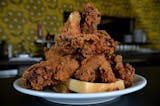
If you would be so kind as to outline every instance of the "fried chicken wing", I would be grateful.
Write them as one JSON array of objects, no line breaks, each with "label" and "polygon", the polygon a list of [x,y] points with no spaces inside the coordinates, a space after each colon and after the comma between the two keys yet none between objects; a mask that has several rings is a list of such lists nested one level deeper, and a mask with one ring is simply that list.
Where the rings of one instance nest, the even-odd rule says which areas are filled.
[{"label": "fried chicken wing", "polygon": [[78,11],[73,11],[75,12],[72,12],[69,16],[67,21],[62,28],[59,34],[62,34],[63,36],[63,34],[67,36],[75,36],[80,33],[80,25],[81,17]]},{"label": "fried chicken wing", "polygon": [[101,82],[108,83],[114,82],[118,80],[117,79],[115,76],[115,74],[114,74],[110,64],[109,61],[108,62],[105,58],[103,62],[102,60],[102,64],[101,62],[99,69],[100,70]]},{"label": "fried chicken wing", "polygon": [[121,55],[117,55],[114,60],[116,63],[114,70],[115,75],[119,78],[123,79],[125,83],[126,88],[127,87],[129,87],[133,84],[134,74],[135,76],[135,71],[134,67],[133,67],[128,63],[124,64],[122,60],[122,56]]},{"label": "fried chicken wing", "polygon": [[87,4],[83,7],[82,16],[81,29],[82,33],[90,34],[95,32],[96,30],[97,32],[97,25],[100,24],[101,17],[101,13],[99,11],[92,3],[89,3]]},{"label": "fried chicken wing", "polygon": [[73,39],[80,34],[80,22],[81,18],[79,12],[75,11],[76,12],[73,12],[70,14],[68,19],[64,26],[64,28],[63,26],[59,34],[55,37],[54,41],[55,43],[56,48],[57,46],[57,50],[61,51],[62,54],[72,54],[77,50],[71,45],[72,43],[72,39]]},{"label": "fried chicken wing", "polygon": [[75,75],[74,75],[76,79],[79,79],[83,81],[94,82],[96,78],[96,72],[99,66],[100,62],[98,56],[94,56],[92,57],[86,58],[82,60],[81,65],[81,67],[76,71]]}]

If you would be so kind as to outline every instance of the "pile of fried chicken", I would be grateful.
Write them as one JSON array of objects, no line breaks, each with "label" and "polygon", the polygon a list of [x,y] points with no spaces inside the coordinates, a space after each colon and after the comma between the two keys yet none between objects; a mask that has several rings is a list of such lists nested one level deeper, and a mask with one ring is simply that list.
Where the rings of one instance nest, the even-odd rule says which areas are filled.
[{"label": "pile of fried chicken", "polygon": [[71,13],[67,21],[62,28],[59,34],[55,36],[54,43],[50,48],[45,49],[45,60],[39,62],[31,66],[24,71],[22,78],[23,85],[25,88],[37,90],[43,90],[47,87],[56,85],[61,83],[71,78],[77,79],[82,81],[108,83],[117,81],[117,79],[123,79],[126,87],[132,86],[134,77],[135,71],[134,67],[128,63],[124,63],[121,55],[116,55],[115,52],[118,42],[113,39],[110,36],[106,31],[97,29],[98,24],[100,24],[101,17],[101,13],[99,11],[92,3],[89,3],[84,6],[82,12],[81,16],[79,12],[75,11]]}]

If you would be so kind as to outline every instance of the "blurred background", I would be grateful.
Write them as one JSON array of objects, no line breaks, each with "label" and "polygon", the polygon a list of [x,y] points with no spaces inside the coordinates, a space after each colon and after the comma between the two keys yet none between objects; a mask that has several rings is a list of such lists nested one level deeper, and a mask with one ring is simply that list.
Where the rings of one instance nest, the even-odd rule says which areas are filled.
[{"label": "blurred background", "polygon": [[102,17],[101,23],[98,27],[98,29],[102,29],[107,31],[111,36],[111,37],[120,42],[115,53],[121,53],[124,57],[124,61],[129,62],[136,64],[142,63],[143,64],[157,64],[160,58],[159,54],[160,48],[160,0],[0,0],[0,63],[0,70],[4,69],[8,70],[8,65],[10,69],[22,70],[34,63],[38,62],[43,59],[43,47],[50,47],[53,43],[52,41],[57,34],[59,30],[63,25],[65,21],[68,17],[69,13],[76,10],[81,12],[84,4],[91,2],[100,10]]}]

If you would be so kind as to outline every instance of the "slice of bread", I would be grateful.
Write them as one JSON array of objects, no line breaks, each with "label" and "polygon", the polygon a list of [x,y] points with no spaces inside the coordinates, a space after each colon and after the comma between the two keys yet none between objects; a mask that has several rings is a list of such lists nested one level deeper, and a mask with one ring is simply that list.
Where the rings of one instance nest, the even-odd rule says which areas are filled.
[{"label": "slice of bread", "polygon": [[94,83],[82,81],[74,79],[69,79],[68,84],[69,91],[70,90],[74,92],[81,93],[88,93],[101,92],[105,92],[109,91],[120,90],[125,88],[124,81],[120,79],[119,78],[116,82],[110,83]]}]

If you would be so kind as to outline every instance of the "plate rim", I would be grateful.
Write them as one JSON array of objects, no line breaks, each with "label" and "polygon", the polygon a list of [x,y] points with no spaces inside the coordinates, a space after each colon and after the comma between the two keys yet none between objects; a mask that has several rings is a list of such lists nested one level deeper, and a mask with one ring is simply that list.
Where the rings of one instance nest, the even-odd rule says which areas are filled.
[{"label": "plate rim", "polygon": [[[56,98],[71,99],[78,99],[93,98],[105,97],[116,96],[124,95],[130,93],[137,91],[145,87],[147,83],[146,77],[145,79],[143,76],[136,74],[135,75],[134,81],[137,79],[139,79],[139,82],[136,82],[134,83],[138,83],[136,84],[138,85],[134,85],[128,88],[126,88],[122,90],[113,91],[107,92],[89,93],[57,93],[53,91],[53,92],[38,91],[24,88],[21,86],[19,85],[23,82],[21,82],[21,78],[16,79],[13,83],[13,87],[18,91],[22,93],[34,96],[45,98]],[[139,83],[141,84],[137,84]]]}]

